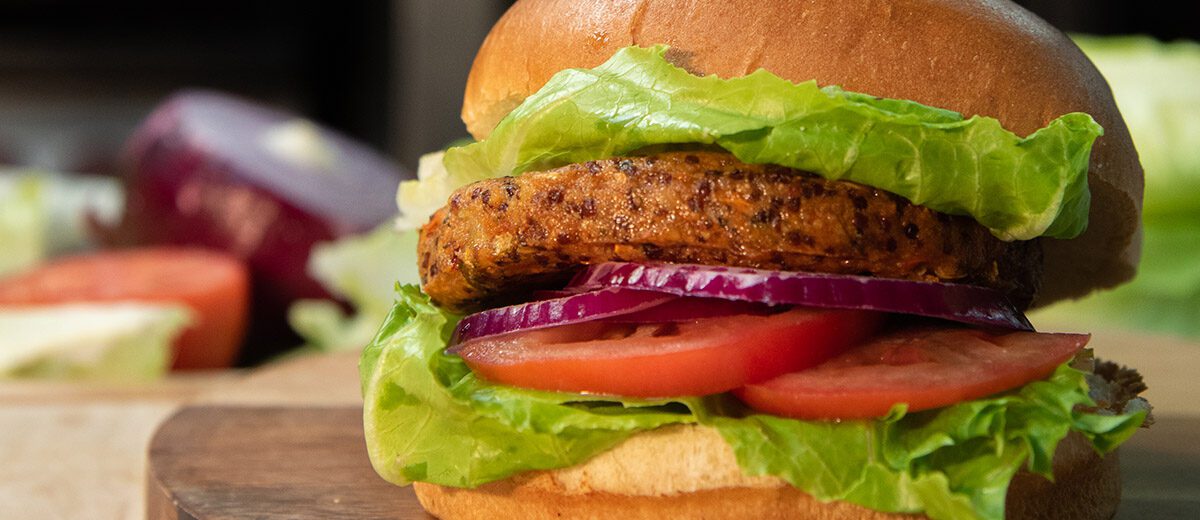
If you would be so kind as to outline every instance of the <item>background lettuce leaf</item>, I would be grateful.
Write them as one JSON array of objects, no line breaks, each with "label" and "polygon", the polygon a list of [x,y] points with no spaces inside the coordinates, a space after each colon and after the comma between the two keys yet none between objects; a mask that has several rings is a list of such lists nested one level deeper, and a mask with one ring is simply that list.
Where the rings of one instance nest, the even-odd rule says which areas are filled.
[{"label": "background lettuce leaf", "polygon": [[45,248],[44,213],[41,196],[41,183],[33,177],[8,174],[0,174],[0,245],[0,276],[35,266],[46,254]]},{"label": "background lettuce leaf", "polygon": [[329,300],[301,300],[289,307],[288,322],[305,340],[307,346],[323,351],[360,349],[370,341],[381,322],[386,318],[394,303],[394,284],[419,283],[416,254],[417,231],[396,231],[389,222],[366,234],[350,236],[315,246],[309,258],[308,272],[331,293],[348,302],[354,309],[348,314],[339,303]]},{"label": "background lettuce leaf", "polygon": [[1200,79],[1200,43],[1189,41],[1165,43],[1143,36],[1099,37],[1075,36],[1074,40],[1103,73],[1112,90],[1123,117],[1130,130],[1144,168],[1146,185],[1144,211],[1148,219],[1164,216],[1200,211],[1200,90],[1194,87]]},{"label": "background lettuce leaf", "polygon": [[444,166],[444,151],[436,151],[421,156],[419,160],[416,180],[401,181],[397,190],[397,206],[401,212],[396,222],[397,228],[403,230],[417,230],[427,222],[432,214],[446,204],[453,191],[462,185],[461,179],[451,176]]},{"label": "background lettuce leaf", "polygon": [[105,226],[119,219],[124,201],[124,194],[116,178],[104,176],[56,173],[32,169],[12,169],[0,168],[0,276],[35,266],[39,262],[54,255],[89,249],[97,245],[92,234],[90,218]]},{"label": "background lettuce leaf", "polygon": [[[901,100],[882,99],[807,82],[795,84],[762,70],[737,78],[699,77],[669,63],[664,57],[666,46],[651,48],[627,47],[597,68],[563,70],[500,122],[485,141],[447,150],[444,160],[445,176],[402,184],[401,204],[418,192],[444,203],[447,190],[479,180],[625,154],[655,146],[675,144],[717,145],[747,162],[777,164],[877,187],[943,212],[971,216],[1004,240],[1022,240],[1044,235],[1070,239],[1085,230],[1090,199],[1086,179],[1091,145],[1102,129],[1085,113],[1066,114],[1024,139],[1006,130],[994,119],[976,116],[965,120],[956,113]],[[429,210],[414,203],[400,207],[410,220],[421,220]]]},{"label": "background lettuce leaf", "polygon": [[1055,447],[1073,429],[1092,439],[1098,451],[1108,451],[1132,434],[1142,421],[1146,412],[1101,417],[1076,410],[1077,405],[1091,405],[1084,374],[1063,365],[1047,380],[1032,383],[1015,392],[932,411],[908,414],[899,406],[885,419],[870,421],[810,422],[754,414],[728,399],[625,400],[526,390],[490,384],[474,377],[460,359],[443,351],[457,317],[439,310],[415,287],[400,287],[398,303],[359,361],[365,399],[364,420],[368,451],[378,473],[391,482],[404,485],[416,480],[470,488],[523,471],[571,466],[612,447],[634,433],[670,424],[702,423],[716,428],[731,446],[743,470],[750,474],[779,476],[821,500],[845,500],[883,511],[924,512],[933,518],[1002,519],[1005,493],[1011,476],[1022,467],[1048,476]]},{"label": "background lettuce leaf", "polygon": [[1137,329],[1200,338],[1200,263],[1195,260],[1200,257],[1200,90],[1194,86],[1200,81],[1200,44],[1191,41],[1163,43],[1148,37],[1099,37],[1075,36],[1077,42],[1107,78],[1145,168],[1144,235],[1142,261],[1135,281],[1112,291],[1098,293],[1083,300],[1055,305],[1030,316],[1039,326],[1062,330],[1077,329],[1093,330],[1111,328]]},{"label": "background lettuce leaf", "polygon": [[132,303],[79,304],[0,308],[0,377],[104,380],[122,382],[151,380],[164,374],[170,365],[173,341],[190,321],[188,308],[175,305],[159,305]]}]

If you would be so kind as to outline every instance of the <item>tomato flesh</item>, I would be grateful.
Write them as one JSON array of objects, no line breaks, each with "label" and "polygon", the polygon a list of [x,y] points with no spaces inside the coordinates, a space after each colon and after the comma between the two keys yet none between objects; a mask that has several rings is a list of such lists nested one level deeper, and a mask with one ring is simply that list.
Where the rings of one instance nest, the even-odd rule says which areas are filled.
[{"label": "tomato flesh", "polygon": [[751,384],[735,392],[745,402],[754,409],[776,415],[802,419],[859,419],[885,416],[896,403],[907,403],[909,412],[933,409],[1002,392],[1048,376],[1087,344],[1090,335],[1018,332],[996,335],[974,329],[916,329],[891,333],[862,344],[814,368],[787,374],[758,384]]},{"label": "tomato flesh", "polygon": [[504,384],[535,389],[639,397],[699,396],[723,392],[816,365],[873,335],[883,320],[883,314],[866,311],[795,309],[769,315],[742,314],[660,324],[627,324],[592,322],[476,339],[458,346],[457,352],[478,376]]},{"label": "tomato flesh", "polygon": [[61,259],[31,271],[0,279],[0,305],[35,305],[78,302],[105,302],[128,301],[183,304],[192,312],[192,322],[176,340],[173,367],[183,369],[228,367],[234,360],[246,329],[249,300],[249,273],[239,260],[221,253],[189,248],[143,248],[89,254]]}]

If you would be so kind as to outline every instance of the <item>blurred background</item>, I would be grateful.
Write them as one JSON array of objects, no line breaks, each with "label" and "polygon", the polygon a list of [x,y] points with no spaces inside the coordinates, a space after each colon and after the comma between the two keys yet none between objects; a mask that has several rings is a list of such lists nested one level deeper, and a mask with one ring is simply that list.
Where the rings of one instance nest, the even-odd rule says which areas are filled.
[{"label": "blurred background", "polygon": [[[164,96],[184,87],[211,87],[297,111],[376,147],[411,169],[420,155],[466,135],[458,116],[462,87],[475,51],[496,18],[511,4],[511,0],[412,0],[348,2],[317,1],[244,3],[224,0],[170,6],[124,0],[96,5],[80,2],[20,0],[0,4],[0,133],[0,162],[84,173],[115,173],[117,150],[135,126]],[[1200,27],[1190,17],[1119,0],[1027,0],[1018,2],[1067,32],[1097,34],[1145,34],[1164,40],[1200,37]]]},{"label": "blurred background", "polygon": [[[0,3],[0,238],[0,277],[26,271],[63,254],[101,247],[141,244],[195,245],[224,250],[248,267],[252,304],[249,333],[226,341],[267,346],[182,368],[258,363],[301,343],[317,349],[345,348],[367,337],[390,302],[390,280],[412,278],[411,269],[379,261],[389,253],[411,249],[412,236],[394,236],[381,228],[390,215],[395,182],[413,176],[420,156],[467,135],[458,115],[464,82],[474,54],[489,28],[512,2],[504,0],[412,0],[348,2],[214,1],[184,5],[117,1],[96,5],[79,2],[25,0]],[[1200,88],[1199,25],[1171,10],[1113,0],[1034,0],[1019,2],[1078,38],[1110,79],[1147,168],[1146,267],[1135,285],[1035,315],[1035,321],[1056,326],[1137,328],[1178,336],[1200,338],[1200,235]],[[161,196],[188,193],[198,209],[188,218],[163,215]],[[247,150],[234,128],[261,124],[274,137],[259,150]],[[314,174],[310,189],[279,180],[299,168]],[[355,175],[354,168],[370,171],[370,180],[338,183],[328,179]],[[337,209],[317,200],[340,198],[354,210]],[[193,304],[190,324],[212,318]],[[162,223],[160,237],[146,231],[147,222]],[[272,164],[264,173],[246,164]]]},{"label": "blurred background", "polygon": [[139,2],[91,3],[51,1],[17,1],[0,3],[0,137],[0,158],[6,163],[85,173],[115,173],[117,152],[126,137],[159,101],[182,87],[206,87],[234,93],[302,113],[384,151],[412,167],[420,154],[465,134],[456,114],[462,87],[473,56],[489,27],[511,2],[491,0],[413,0],[389,2],[267,1],[248,3],[221,0],[176,6]]}]

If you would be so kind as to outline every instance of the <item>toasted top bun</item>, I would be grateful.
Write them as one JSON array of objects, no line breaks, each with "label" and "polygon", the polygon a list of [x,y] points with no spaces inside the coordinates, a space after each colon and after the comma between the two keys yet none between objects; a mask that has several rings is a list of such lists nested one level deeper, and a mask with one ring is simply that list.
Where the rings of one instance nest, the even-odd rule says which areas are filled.
[{"label": "toasted top bun", "polygon": [[[578,466],[558,470],[529,473],[473,489],[457,489],[422,483],[413,484],[423,508],[443,520],[508,518],[541,519],[567,518],[676,519],[862,519],[891,520],[925,518],[921,516],[882,513],[844,502],[822,503],[775,477],[743,474],[730,447],[714,429],[692,425],[669,427],[635,435],[618,446]],[[1072,433],[1059,445],[1053,461],[1055,482],[1027,472],[1017,473],[1008,490],[1006,514],[1007,518],[1111,519],[1120,501],[1120,480],[1116,452],[1101,459],[1083,436]]]},{"label": "toasted top bun", "polygon": [[906,99],[959,112],[998,118],[1006,128],[1022,136],[1034,132],[1059,115],[1079,110],[1091,114],[1106,130],[1094,147],[1089,175],[1092,202],[1088,232],[1073,240],[1044,239],[1046,264],[1043,288],[1034,305],[1085,295],[1095,289],[1114,286],[1133,277],[1140,255],[1143,176],[1135,149],[1105,80],[1078,48],[1059,31],[1017,5],[1003,0],[612,0],[606,1],[520,0],[495,25],[476,57],[465,93],[462,117],[473,137],[484,139],[498,121],[561,69],[596,67],[626,45],[670,44],[669,60],[696,74],[735,77],[763,68],[794,82],[812,80],[878,96]]}]

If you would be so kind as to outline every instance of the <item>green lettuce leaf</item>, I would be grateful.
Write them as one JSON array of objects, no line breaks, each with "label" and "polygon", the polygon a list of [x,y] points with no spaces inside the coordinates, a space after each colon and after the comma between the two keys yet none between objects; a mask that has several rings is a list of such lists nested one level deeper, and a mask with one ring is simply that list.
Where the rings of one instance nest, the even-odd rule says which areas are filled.
[{"label": "green lettuce leaf", "polygon": [[117,179],[105,176],[58,173],[31,169],[0,169],[0,276],[34,266],[47,257],[94,248],[97,244],[92,229],[92,224],[110,225],[118,221],[124,202],[124,194]]},{"label": "green lettuce leaf", "polygon": [[387,480],[402,485],[418,480],[460,487],[473,487],[523,471],[569,466],[605,450],[638,431],[673,423],[692,422],[696,419],[661,402],[641,401],[619,402],[593,401],[581,396],[528,391],[489,385],[476,379],[458,357],[443,353],[456,318],[435,308],[416,287],[406,286],[399,288],[399,301],[374,340],[364,351],[360,362],[364,399],[364,422],[368,451],[376,471]]},{"label": "green lettuce leaf", "polygon": [[1032,383],[1014,392],[927,412],[908,414],[899,406],[885,419],[870,421],[810,422],[753,414],[726,398],[689,398],[654,401],[604,398],[525,390],[486,383],[474,377],[460,359],[443,351],[457,318],[438,309],[415,287],[400,287],[398,303],[360,360],[364,399],[364,424],[369,455],[378,474],[398,485],[418,481],[471,488],[524,471],[571,466],[608,449],[637,432],[672,424],[700,423],[716,428],[733,449],[741,466],[748,474],[778,476],[822,500],[844,500],[886,512],[924,512],[933,518],[1003,519],[1004,498],[1011,475],[1023,467],[1049,477],[1055,446],[1071,431],[1081,432],[1102,452],[1110,451],[1132,434],[1145,417],[1145,412],[1106,416],[1078,411],[1091,403],[1084,373],[1063,365],[1047,380]]},{"label": "green lettuce leaf", "polygon": [[901,100],[882,99],[809,82],[794,84],[762,69],[739,78],[698,77],[666,61],[664,45],[652,48],[627,47],[593,70],[573,69],[558,73],[497,125],[485,141],[447,150],[444,160],[445,175],[401,185],[401,211],[418,222],[429,210],[416,203],[416,193],[443,203],[451,189],[480,180],[675,145],[719,146],[746,162],[777,164],[877,187],[946,213],[972,216],[1003,240],[1023,240],[1043,236],[1071,239],[1085,230],[1090,197],[1086,182],[1091,143],[1103,132],[1090,116],[1080,113],[1066,114],[1024,139],[1004,129],[996,119],[977,116],[966,119],[956,113]]},{"label": "green lettuce leaf", "polygon": [[307,346],[323,351],[335,351],[361,348],[371,340],[378,326],[387,316],[394,303],[392,286],[397,283],[406,284],[419,282],[416,253],[417,243],[417,231],[396,231],[389,222],[366,234],[346,237],[336,241],[315,246],[309,259],[308,272],[329,291],[351,304],[355,311],[348,315],[338,303],[328,300],[301,300],[289,307],[288,320],[293,329],[305,339]]},{"label": "green lettuce leaf", "polygon": [[4,174],[0,176],[0,245],[0,276],[25,269],[37,264],[46,255],[44,213],[41,196],[42,188],[41,183],[33,177]]},{"label": "green lettuce leaf", "polygon": [[396,195],[397,205],[401,212],[396,224],[399,229],[408,230],[416,230],[427,222],[432,214],[445,205],[454,190],[463,184],[460,178],[451,177],[444,164],[445,151],[436,151],[420,156],[417,171],[417,180],[404,181],[400,183]]},{"label": "green lettuce leaf", "polygon": [[0,377],[103,380],[121,382],[152,380],[164,374],[170,364],[173,341],[190,321],[188,308],[175,305],[157,305],[130,303],[109,303],[105,304],[69,304],[29,307],[0,308],[0,366]]}]

